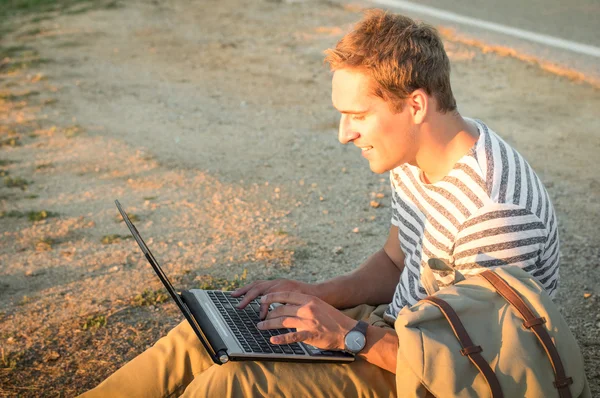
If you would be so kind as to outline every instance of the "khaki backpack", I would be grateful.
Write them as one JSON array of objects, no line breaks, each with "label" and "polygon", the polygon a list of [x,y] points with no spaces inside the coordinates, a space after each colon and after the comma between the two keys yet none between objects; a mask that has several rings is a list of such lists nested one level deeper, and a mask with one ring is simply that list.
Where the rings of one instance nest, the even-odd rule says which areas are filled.
[{"label": "khaki backpack", "polygon": [[[430,296],[411,307],[405,307],[399,313],[394,325],[399,339],[396,376],[399,397],[529,397],[592,397],[585,375],[583,358],[577,343],[568,326],[549,296],[530,274],[515,266],[496,268],[466,279],[459,272],[440,264],[440,260],[432,259],[423,269],[422,282]],[[455,272],[455,284],[439,290],[431,269],[435,271]]]}]

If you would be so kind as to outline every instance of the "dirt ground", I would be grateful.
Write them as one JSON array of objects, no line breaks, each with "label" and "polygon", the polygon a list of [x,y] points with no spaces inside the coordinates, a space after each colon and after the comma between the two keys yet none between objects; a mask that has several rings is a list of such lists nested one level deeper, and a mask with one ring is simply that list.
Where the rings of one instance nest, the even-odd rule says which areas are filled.
[{"label": "dirt ground", "polygon": [[[0,396],[72,396],[91,388],[150,345],[182,319],[118,218],[113,201],[119,198],[177,287],[229,288],[260,278],[287,277],[316,282],[352,269],[383,244],[391,217],[387,175],[373,175],[355,147],[340,146],[336,138],[337,116],[330,102],[330,74],[322,62],[322,51],[333,45],[359,16],[360,7],[334,1],[299,0],[141,1],[123,2],[69,2],[69,7],[43,13],[24,13],[12,18],[2,37],[0,68],[0,193]],[[599,90],[592,85],[553,74],[532,63],[467,44],[445,32],[446,46],[453,65],[453,85],[461,114],[483,120],[525,155],[546,185],[558,213],[562,246],[561,287],[556,300],[581,345],[593,394],[600,396],[600,243]]]}]

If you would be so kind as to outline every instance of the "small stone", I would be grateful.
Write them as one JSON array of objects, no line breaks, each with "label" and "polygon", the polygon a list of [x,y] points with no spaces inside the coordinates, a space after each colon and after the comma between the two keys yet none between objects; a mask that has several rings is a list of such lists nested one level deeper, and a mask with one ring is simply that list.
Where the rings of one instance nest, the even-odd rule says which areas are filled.
[{"label": "small stone", "polygon": [[333,253],[336,254],[341,254],[343,252],[343,248],[340,246],[333,248]]},{"label": "small stone", "polygon": [[591,297],[593,295],[590,293],[584,293],[583,296],[586,300],[587,299]]},{"label": "small stone", "polygon": [[329,213],[328,210],[324,210],[321,212],[325,215],[327,215]]},{"label": "small stone", "polygon": [[324,197],[322,196],[320,196],[319,199],[320,201],[324,201]]},{"label": "small stone", "polygon": [[347,170],[344,166],[341,170],[342,173],[346,173],[347,171]]},{"label": "small stone", "polygon": [[60,354],[55,351],[51,351],[51,352],[47,354],[45,358],[47,362],[51,361],[55,361],[59,359],[60,358]]},{"label": "small stone", "polygon": [[353,229],[352,232],[354,233],[358,233],[359,232],[359,228],[357,227]]},{"label": "small stone", "polygon": [[25,272],[25,276],[30,277],[35,276],[35,275],[34,271],[30,270],[29,270]]},{"label": "small stone", "polygon": [[275,193],[279,193],[280,192],[280,188],[276,187],[274,190]]},{"label": "small stone", "polygon": [[115,272],[119,270],[119,267],[118,266],[114,266],[108,270],[110,271],[108,272]]},{"label": "small stone", "polygon": [[13,344],[15,341],[14,336],[13,338],[12,336],[8,338],[7,341],[8,344]]},{"label": "small stone", "polygon": [[377,201],[371,201],[370,204],[371,207],[376,208],[378,208],[382,205]]},{"label": "small stone", "polygon": [[383,193],[377,193],[376,196],[376,198],[384,198],[385,196],[385,194]]}]

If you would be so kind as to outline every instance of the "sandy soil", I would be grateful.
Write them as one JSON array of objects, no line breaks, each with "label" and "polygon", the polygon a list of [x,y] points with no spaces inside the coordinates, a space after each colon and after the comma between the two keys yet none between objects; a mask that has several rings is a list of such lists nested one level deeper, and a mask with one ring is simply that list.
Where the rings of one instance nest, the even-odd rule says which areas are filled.
[{"label": "sandy soil", "polygon": [[[129,238],[125,225],[118,220],[113,200],[119,198],[177,286],[229,287],[259,278],[287,276],[313,282],[350,270],[383,244],[390,223],[388,176],[372,174],[356,148],[339,146],[336,139],[337,116],[330,103],[330,74],[322,64],[322,51],[333,45],[359,16],[359,7],[330,1],[232,0],[193,2],[175,0],[167,3],[134,1],[92,9],[74,8],[40,21],[29,17],[13,22],[13,31],[3,38],[4,58],[0,63],[0,173],[5,185],[0,186],[0,396],[70,396],[91,388],[178,323],[182,317],[164,295],[157,279]],[[597,88],[546,72],[536,65],[467,45],[446,33],[446,45],[453,64],[453,83],[461,114],[484,120],[523,153],[545,182],[559,215],[562,244],[561,288],[556,300],[582,347],[593,392],[600,395],[600,313],[598,306],[600,271],[600,179],[598,172],[600,95]]]}]

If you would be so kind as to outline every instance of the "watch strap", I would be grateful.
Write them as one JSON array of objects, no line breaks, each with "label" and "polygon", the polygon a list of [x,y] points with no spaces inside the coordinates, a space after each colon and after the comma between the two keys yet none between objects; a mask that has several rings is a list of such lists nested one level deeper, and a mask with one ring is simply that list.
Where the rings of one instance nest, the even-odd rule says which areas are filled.
[{"label": "watch strap", "polygon": [[350,331],[358,331],[360,332],[366,337],[369,324],[366,322],[362,320],[359,320],[355,327]]}]

